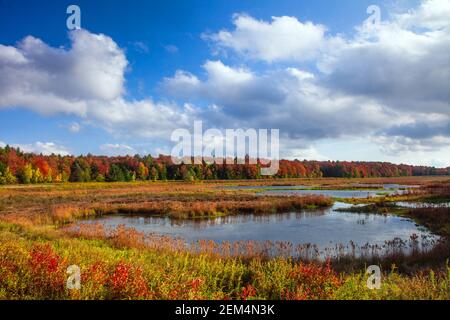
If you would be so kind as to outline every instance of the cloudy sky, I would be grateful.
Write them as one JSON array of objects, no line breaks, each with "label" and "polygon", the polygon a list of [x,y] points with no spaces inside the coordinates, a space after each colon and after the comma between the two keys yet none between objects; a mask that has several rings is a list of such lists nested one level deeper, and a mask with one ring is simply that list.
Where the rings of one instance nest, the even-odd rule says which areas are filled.
[{"label": "cloudy sky", "polygon": [[[450,0],[395,1],[353,0],[336,1],[260,0],[236,1],[133,1],[38,1],[0,0],[0,145],[9,144],[34,152],[70,154],[147,154],[169,153],[174,143],[170,141],[171,132],[178,128],[192,129],[195,120],[202,120],[205,128],[263,128],[280,130],[281,154],[284,158],[377,161],[444,166],[450,166]],[[81,30],[69,31],[66,26],[66,7],[76,3],[81,9]],[[366,10],[371,4],[380,7],[380,21]]]}]

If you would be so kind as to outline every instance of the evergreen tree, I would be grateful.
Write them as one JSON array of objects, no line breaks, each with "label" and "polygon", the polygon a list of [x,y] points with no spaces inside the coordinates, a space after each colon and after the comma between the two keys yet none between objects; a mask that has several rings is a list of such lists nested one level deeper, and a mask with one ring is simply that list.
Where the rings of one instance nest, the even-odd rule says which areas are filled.
[{"label": "evergreen tree", "polygon": [[113,163],[110,167],[109,173],[106,181],[115,182],[125,181],[125,176],[123,170],[118,165],[114,164]]}]

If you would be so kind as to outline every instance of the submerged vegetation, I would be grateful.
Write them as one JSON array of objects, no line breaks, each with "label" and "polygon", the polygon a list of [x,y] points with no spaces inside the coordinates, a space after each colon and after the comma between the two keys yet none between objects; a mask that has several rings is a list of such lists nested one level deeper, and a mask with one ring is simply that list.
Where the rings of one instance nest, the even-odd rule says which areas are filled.
[{"label": "submerged vegetation", "polygon": [[[420,250],[417,244],[422,240],[412,237],[408,244],[393,241],[386,244],[388,251],[383,254],[373,255],[374,247],[357,248],[368,254],[344,253],[339,245],[325,258],[318,257],[314,244],[299,244],[246,241],[219,243],[203,240],[188,244],[183,240],[156,234],[147,234],[122,226],[110,229],[98,224],[76,224],[78,219],[118,212],[168,216],[175,219],[186,218],[203,218],[240,213],[264,214],[330,206],[334,200],[323,196],[255,196],[252,190],[231,190],[217,187],[226,183],[146,183],[110,184],[102,183],[13,186],[0,188],[0,298],[5,299],[450,299],[449,236],[449,208],[444,206],[409,208],[397,206],[391,202],[426,199],[436,201],[448,197],[448,182],[439,177],[407,179],[408,184],[423,185],[406,194],[366,199],[351,199],[356,203],[367,203],[346,210],[407,216],[441,236],[441,241],[428,250]],[[333,179],[325,180],[279,181],[284,185],[307,185],[313,188],[339,187],[356,181]],[[384,273],[380,290],[367,289],[366,266],[378,264]],[[81,268],[81,290],[66,289],[67,268],[72,264]],[[405,180],[373,180],[365,183],[405,183]],[[407,254],[398,249],[406,244],[413,250]]]}]

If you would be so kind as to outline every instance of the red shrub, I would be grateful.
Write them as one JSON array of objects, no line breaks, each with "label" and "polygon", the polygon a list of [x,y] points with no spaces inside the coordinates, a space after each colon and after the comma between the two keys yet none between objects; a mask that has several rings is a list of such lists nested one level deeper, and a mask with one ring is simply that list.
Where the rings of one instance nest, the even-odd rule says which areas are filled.
[{"label": "red shrub", "polygon": [[330,262],[328,260],[325,266],[321,266],[314,264],[305,264],[301,263],[297,264],[291,272],[289,276],[294,281],[294,285],[292,289],[287,288],[283,293],[283,298],[288,299],[302,300],[321,299],[328,299],[336,289],[341,285],[341,281],[336,273],[332,270]]},{"label": "red shrub", "polygon": [[35,244],[30,251],[29,270],[31,279],[30,290],[39,296],[47,298],[60,298],[64,296],[66,283],[65,262],[58,254],[53,251],[52,247],[48,244]]},{"label": "red shrub", "polygon": [[241,298],[244,300],[248,300],[247,299],[252,297],[256,297],[256,290],[252,285],[248,284],[246,287],[242,288]]},{"label": "red shrub", "polygon": [[109,280],[109,285],[112,291],[113,299],[124,299],[149,298],[150,294],[147,284],[143,276],[141,267],[136,267],[131,264],[123,262],[119,262],[116,267],[112,275]]}]

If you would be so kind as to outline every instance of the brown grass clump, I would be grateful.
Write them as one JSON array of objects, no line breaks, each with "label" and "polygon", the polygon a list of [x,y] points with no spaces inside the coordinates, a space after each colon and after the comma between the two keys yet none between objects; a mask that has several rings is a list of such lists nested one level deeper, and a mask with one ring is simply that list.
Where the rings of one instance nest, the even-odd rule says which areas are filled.
[{"label": "brown grass clump", "polygon": [[51,208],[50,214],[50,218],[52,222],[58,225],[67,224],[79,219],[88,217],[95,216],[95,210],[87,208],[80,208],[73,205],[59,205]]},{"label": "brown grass clump", "polygon": [[116,213],[137,214],[160,215],[167,215],[173,218],[200,218],[239,214],[258,214],[287,212],[296,210],[320,208],[331,206],[333,202],[330,198],[319,195],[308,195],[306,196],[274,197],[270,196],[264,197],[255,196],[218,198],[214,200],[205,200],[199,199],[191,201],[188,199],[183,201],[177,200],[169,200],[124,204],[114,204],[104,205],[95,209],[98,214],[111,214]]},{"label": "brown grass clump", "polygon": [[445,236],[450,238],[450,208],[443,206],[441,207],[432,207],[416,208],[408,211],[407,215],[434,232],[435,233],[440,235]]}]

